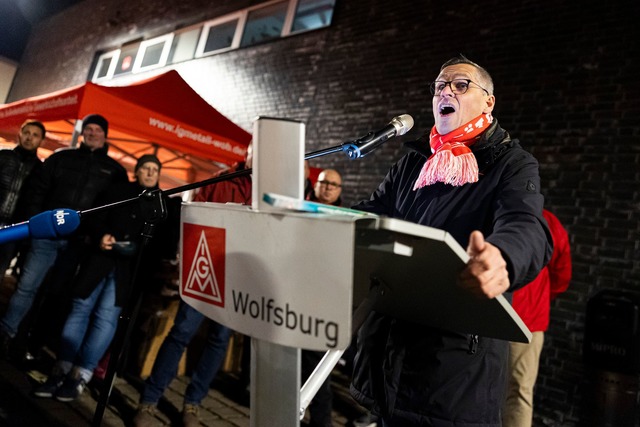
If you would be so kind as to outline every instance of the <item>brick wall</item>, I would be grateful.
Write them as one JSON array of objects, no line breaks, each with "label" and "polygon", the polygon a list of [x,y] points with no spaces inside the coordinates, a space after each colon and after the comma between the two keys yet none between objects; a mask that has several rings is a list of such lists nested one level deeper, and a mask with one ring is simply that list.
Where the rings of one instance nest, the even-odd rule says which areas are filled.
[{"label": "brick wall", "polygon": [[[306,123],[308,151],[329,147],[379,128],[400,113],[412,114],[417,124],[407,136],[389,143],[368,157],[352,162],[336,154],[316,160],[314,166],[340,169],[345,181],[343,200],[349,204],[367,196],[404,151],[400,142],[420,135],[433,125],[428,84],[437,74],[440,63],[461,52],[487,68],[493,75],[497,100],[495,117],[539,159],[547,207],[558,215],[571,237],[575,273],[569,291],[552,303],[551,327],[546,339],[536,395],[536,425],[571,426],[586,422],[583,401],[588,384],[582,354],[586,301],[600,288],[640,290],[640,205],[638,164],[640,159],[640,111],[638,1],[623,0],[608,4],[598,1],[497,1],[355,1],[337,0],[333,24],[330,28],[176,65],[182,76],[212,105],[250,131],[255,115],[297,119]],[[138,38],[146,38],[248,6],[256,1],[173,0],[164,2],[88,0],[35,27],[9,99],[15,100],[84,82],[96,50],[111,48]]]}]

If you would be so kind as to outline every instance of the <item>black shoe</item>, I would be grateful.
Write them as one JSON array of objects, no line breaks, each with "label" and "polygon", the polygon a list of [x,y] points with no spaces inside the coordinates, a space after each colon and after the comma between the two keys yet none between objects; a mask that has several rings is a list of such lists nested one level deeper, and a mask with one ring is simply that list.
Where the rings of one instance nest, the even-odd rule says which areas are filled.
[{"label": "black shoe", "polygon": [[57,390],[55,393],[55,397],[58,401],[67,402],[73,401],[81,395],[83,391],[86,386],[86,382],[81,377],[70,374],[65,379],[63,383]]},{"label": "black shoe", "polygon": [[44,383],[37,387],[33,390],[33,394],[38,397],[46,398],[50,398],[54,396],[59,388],[61,387],[65,380],[65,375],[61,374],[51,374]]}]

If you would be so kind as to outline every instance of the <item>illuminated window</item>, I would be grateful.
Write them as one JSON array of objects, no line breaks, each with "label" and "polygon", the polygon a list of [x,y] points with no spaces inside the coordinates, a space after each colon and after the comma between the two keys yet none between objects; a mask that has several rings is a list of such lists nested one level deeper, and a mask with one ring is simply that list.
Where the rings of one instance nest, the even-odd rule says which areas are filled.
[{"label": "illuminated window", "polygon": [[298,0],[298,4],[291,32],[308,31],[329,26],[331,23],[333,12],[335,4],[335,0]]},{"label": "illuminated window", "polygon": [[174,36],[168,60],[168,63],[175,63],[192,59],[194,58],[200,35],[201,27],[197,27],[195,28],[187,29],[180,32],[176,32]]},{"label": "illuminated window", "polygon": [[117,62],[117,65],[114,71],[114,76],[120,75],[132,72],[135,59],[139,49],[140,43],[136,43],[132,45],[124,46],[121,50],[120,55]]}]

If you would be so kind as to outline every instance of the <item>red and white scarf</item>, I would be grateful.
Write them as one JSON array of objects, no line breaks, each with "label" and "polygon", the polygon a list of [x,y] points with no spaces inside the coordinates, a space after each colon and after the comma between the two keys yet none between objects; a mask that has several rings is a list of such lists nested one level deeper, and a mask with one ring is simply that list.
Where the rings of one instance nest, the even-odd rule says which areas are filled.
[{"label": "red and white scarf", "polygon": [[491,114],[482,114],[467,123],[444,135],[440,135],[434,125],[430,134],[430,146],[433,153],[424,165],[414,186],[414,190],[439,182],[456,186],[477,182],[479,173],[477,161],[469,147],[476,142],[493,121]]}]

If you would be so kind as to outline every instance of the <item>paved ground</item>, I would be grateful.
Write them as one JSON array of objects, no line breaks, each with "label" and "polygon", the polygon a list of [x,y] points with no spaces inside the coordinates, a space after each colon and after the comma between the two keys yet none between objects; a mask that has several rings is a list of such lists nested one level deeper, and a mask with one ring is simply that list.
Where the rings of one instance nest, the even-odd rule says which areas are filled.
[{"label": "paved ground", "polygon": [[[67,403],[59,402],[54,399],[42,399],[31,395],[33,386],[46,379],[43,369],[17,365],[0,359],[0,426],[28,426],[75,427],[96,425],[95,412],[102,386],[93,382],[77,400]],[[249,415],[248,398],[235,395],[232,378],[221,375],[214,383],[207,397],[202,403],[201,422],[203,426],[228,427],[249,427]],[[108,427],[130,426],[134,415],[142,383],[138,377],[125,379],[117,377],[115,384],[102,420],[101,426]],[[180,376],[172,382],[159,405],[158,426],[180,426],[180,414],[184,393],[188,383],[188,377]],[[348,395],[346,387],[346,377],[335,372],[332,382],[334,393],[334,427],[353,426],[349,420],[358,416],[361,410]]]},{"label": "paved ground", "polygon": [[[31,392],[34,386],[44,381],[53,361],[54,356],[50,351],[41,351],[37,360],[0,360],[0,427],[46,427],[79,427],[95,425],[106,427],[116,427],[131,426],[142,386],[142,379],[134,376],[117,377],[101,424],[97,424],[94,414],[99,401],[99,394],[103,386],[93,381],[80,397],[74,401],[67,403],[59,402],[54,399],[43,399],[32,396]],[[246,427],[250,426],[249,417],[248,396],[237,392],[237,381],[232,375],[223,373],[216,378],[206,399],[202,403],[201,420],[202,426],[225,427]],[[350,421],[361,415],[363,411],[348,394],[348,377],[336,370],[332,376],[332,386],[334,393],[334,406],[333,423],[335,427],[350,427],[354,424]],[[181,426],[180,412],[184,394],[189,378],[181,375],[173,381],[159,404],[158,426]],[[4,312],[8,298],[6,286],[0,289],[0,314]]]}]

